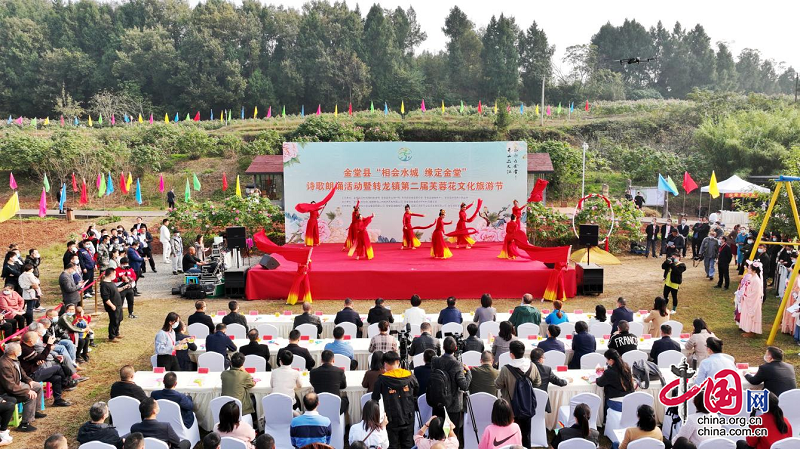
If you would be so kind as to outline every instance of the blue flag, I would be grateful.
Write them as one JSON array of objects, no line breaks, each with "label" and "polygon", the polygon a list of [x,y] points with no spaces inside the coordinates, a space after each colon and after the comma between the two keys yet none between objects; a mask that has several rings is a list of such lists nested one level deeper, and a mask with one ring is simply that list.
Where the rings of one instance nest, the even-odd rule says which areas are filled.
[{"label": "blue flag", "polygon": [[7,121],[7,124],[11,124],[12,122],[12,117],[10,114]]},{"label": "blue flag", "polygon": [[174,118],[174,122],[177,123],[179,122],[179,116],[177,111]]},{"label": "blue flag", "polygon": [[242,105],[241,112],[241,119],[243,120],[245,118],[244,115],[244,108]]},{"label": "blue flag", "polygon": [[62,211],[64,210],[64,206],[66,201],[66,184],[62,182],[62,187],[60,195],[59,204],[59,210]]},{"label": "blue flag", "polygon": [[137,178],[136,183],[136,188],[135,199],[137,203],[141,205],[142,204],[142,200],[140,183],[139,178]]},{"label": "blue flag", "polygon": [[570,107],[570,113],[574,111],[574,102],[575,101],[571,102]]},{"label": "blue flag", "polygon": [[301,117],[304,117],[304,105],[301,105]]},{"label": "blue flag", "polygon": [[388,115],[388,105],[385,101],[384,108],[384,114],[385,116]]},{"label": "blue flag", "polygon": [[130,117],[125,113],[123,118],[125,123],[130,123]]},{"label": "blue flag", "polygon": [[524,103],[521,103],[520,106],[520,114],[524,114]]},{"label": "blue flag", "polygon": [[111,195],[114,191],[114,187],[113,185],[111,173],[109,171],[107,179],[106,195]]},{"label": "blue flag", "polygon": [[79,122],[77,117],[74,117],[74,125],[77,126],[79,125]]},{"label": "blue flag", "polygon": [[211,109],[210,112],[210,120],[213,121],[214,119],[213,109]]},{"label": "blue flag", "polygon": [[678,192],[677,189],[673,188],[663,176],[659,173],[658,178],[658,190],[659,190],[671,193],[675,196],[678,196]]}]

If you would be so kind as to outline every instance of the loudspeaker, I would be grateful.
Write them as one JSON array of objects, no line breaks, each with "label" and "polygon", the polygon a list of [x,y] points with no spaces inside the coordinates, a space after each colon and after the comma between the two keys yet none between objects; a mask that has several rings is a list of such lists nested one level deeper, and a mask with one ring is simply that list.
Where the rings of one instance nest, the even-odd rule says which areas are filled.
[{"label": "loudspeaker", "polygon": [[246,231],[244,227],[228,227],[226,229],[227,245],[229,249],[244,249],[246,246]]},{"label": "loudspeaker", "polygon": [[259,263],[264,269],[271,270],[277,269],[280,265],[280,263],[270,255],[263,255]]},{"label": "loudspeaker", "polygon": [[597,246],[598,244],[599,226],[590,224],[581,224],[579,228],[579,243],[584,246]]},{"label": "loudspeaker", "polygon": [[240,298],[244,297],[245,293],[246,276],[244,271],[231,271],[229,270],[225,272],[224,279],[224,288],[226,297],[236,298]]},{"label": "loudspeaker", "polygon": [[582,294],[599,294],[603,293],[603,289],[604,273],[603,268],[595,264],[578,263],[576,266],[576,278],[578,289]]}]

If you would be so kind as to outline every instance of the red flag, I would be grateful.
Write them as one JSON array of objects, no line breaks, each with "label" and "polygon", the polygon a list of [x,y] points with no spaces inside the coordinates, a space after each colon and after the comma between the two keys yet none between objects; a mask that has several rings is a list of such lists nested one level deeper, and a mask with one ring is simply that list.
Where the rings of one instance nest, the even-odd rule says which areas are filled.
[{"label": "red flag", "polygon": [[590,109],[589,103],[587,99],[586,101],[585,106],[585,111],[587,111],[587,113]]},{"label": "red flag", "polygon": [[478,113],[481,114],[482,114],[482,104],[480,100],[479,99],[478,109]]},{"label": "red flag", "polygon": [[74,172],[72,174],[72,186],[73,192],[79,192],[78,187],[76,182],[76,178]]},{"label": "red flag", "polygon": [[537,179],[534,187],[531,192],[530,196],[527,201],[527,203],[537,202],[541,202],[543,199],[543,194],[549,182],[541,178]]},{"label": "red flag", "polygon": [[193,120],[196,122],[200,121],[200,112],[198,111],[195,116]]},{"label": "red flag", "polygon": [[84,205],[88,203],[88,199],[87,190],[85,179],[83,179],[82,182],[81,190],[80,205]]},{"label": "red flag", "polygon": [[351,117],[353,115],[352,108],[352,103],[349,103],[348,112],[348,113]]},{"label": "red flag", "polygon": [[125,194],[129,193],[127,189],[127,185],[125,175],[124,177],[124,172],[121,172],[120,177],[119,185],[122,193]]},{"label": "red flag", "polygon": [[227,178],[225,173],[223,173],[222,182],[222,189],[223,191],[227,191],[228,187],[228,183]]},{"label": "red flag", "polygon": [[687,171],[686,170],[684,174],[683,187],[684,189],[687,194],[698,188],[698,186]]}]

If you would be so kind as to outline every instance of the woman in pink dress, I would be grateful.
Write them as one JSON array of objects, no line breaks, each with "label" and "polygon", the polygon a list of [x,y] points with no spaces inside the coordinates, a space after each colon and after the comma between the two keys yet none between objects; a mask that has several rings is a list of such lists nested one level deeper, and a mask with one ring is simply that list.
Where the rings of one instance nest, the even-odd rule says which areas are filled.
[{"label": "woman in pink dress", "polygon": [[749,338],[762,333],[762,311],[763,293],[760,262],[754,262],[748,266],[747,271],[750,276],[744,284],[739,299],[739,305],[738,307],[740,315],[739,324],[740,329],[744,331],[743,337]]}]

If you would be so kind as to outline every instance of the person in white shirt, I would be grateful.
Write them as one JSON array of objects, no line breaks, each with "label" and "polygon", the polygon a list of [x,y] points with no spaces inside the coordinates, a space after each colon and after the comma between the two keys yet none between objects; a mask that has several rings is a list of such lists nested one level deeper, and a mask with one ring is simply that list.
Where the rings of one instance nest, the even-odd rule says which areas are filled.
[{"label": "person in white shirt", "polygon": [[[680,429],[678,433],[674,435],[672,440],[673,444],[681,437],[685,437],[697,447],[704,441],[713,438],[721,428],[720,424],[716,423],[699,425],[698,420],[709,413],[704,404],[704,394],[700,393],[693,398],[693,403],[696,409],[696,413],[689,414]],[[706,430],[702,436],[699,431],[701,427]]]},{"label": "person in white shirt", "polygon": [[283,351],[279,353],[280,359],[280,366],[272,370],[270,381],[272,393],[279,393],[284,394],[292,398],[295,405],[294,416],[300,416],[299,405],[296,393],[302,386],[300,379],[301,374],[291,366],[294,355],[289,351]]},{"label": "person in white shirt", "polygon": [[349,444],[352,446],[356,441],[360,441],[370,448],[389,448],[389,443],[388,434],[386,428],[388,421],[384,413],[382,417],[379,401],[370,400],[365,403],[362,414],[362,421],[351,426],[349,434]]},{"label": "person in white shirt", "polygon": [[719,216],[718,212],[714,212],[710,214],[709,218],[709,222],[712,226],[718,222],[719,220]]},{"label": "person in white shirt", "polygon": [[699,385],[709,378],[714,376],[720,371],[724,369],[736,370],[736,366],[732,360],[722,353],[723,341],[715,337],[709,337],[706,341],[706,345],[709,356],[699,364],[694,384]]},{"label": "person in white shirt", "polygon": [[427,321],[426,313],[423,309],[419,307],[422,301],[420,297],[416,294],[411,297],[410,301],[412,306],[412,307],[405,310],[404,315],[404,322],[410,324],[415,325],[419,325],[426,321]]},{"label": "person in white shirt", "polygon": [[163,219],[162,224],[159,230],[160,234],[159,239],[162,244],[163,252],[163,264],[170,264],[171,246],[170,242],[169,219]]}]

